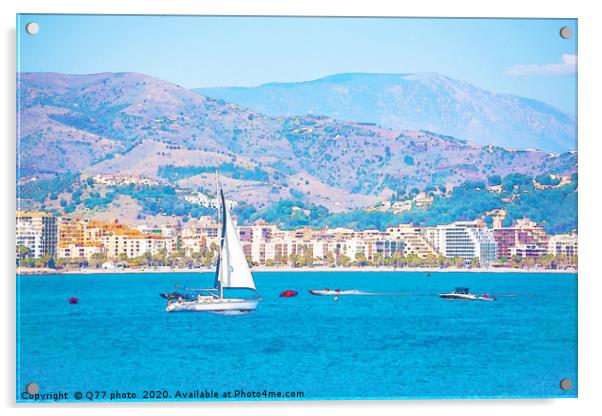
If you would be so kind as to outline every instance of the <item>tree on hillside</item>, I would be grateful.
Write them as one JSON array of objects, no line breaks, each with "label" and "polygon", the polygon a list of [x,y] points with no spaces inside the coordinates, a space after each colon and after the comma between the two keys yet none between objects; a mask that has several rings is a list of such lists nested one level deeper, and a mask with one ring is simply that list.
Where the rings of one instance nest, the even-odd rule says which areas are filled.
[{"label": "tree on hillside", "polygon": [[502,180],[500,175],[493,175],[488,177],[488,184],[491,186],[497,186],[502,184]]}]

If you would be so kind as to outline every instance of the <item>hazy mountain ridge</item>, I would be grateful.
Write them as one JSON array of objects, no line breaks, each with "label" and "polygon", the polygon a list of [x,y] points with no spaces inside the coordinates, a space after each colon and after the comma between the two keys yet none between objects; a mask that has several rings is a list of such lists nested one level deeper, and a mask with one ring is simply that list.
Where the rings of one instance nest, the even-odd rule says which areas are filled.
[{"label": "hazy mountain ridge", "polygon": [[232,166],[224,173],[223,184],[230,198],[261,208],[283,199],[298,199],[337,211],[373,205],[396,194],[401,196],[412,188],[423,189],[434,186],[450,189],[467,180],[485,179],[491,175],[505,175],[516,172],[534,175],[542,173],[564,174],[576,172],[577,155],[575,151],[558,155],[535,151],[516,151],[493,146],[482,146],[451,137],[425,131],[387,129],[368,123],[338,120],[322,116],[270,117],[219,99],[212,99],[165,81],[139,74],[128,73],[81,75],[21,73],[18,82],[19,110],[18,167],[22,176],[47,172],[76,172],[86,175],[99,174],[144,175],[188,189],[214,189],[213,174],[194,168]]},{"label": "hazy mountain ridge", "polygon": [[484,145],[490,144],[513,148],[531,148],[560,152],[576,149],[576,120],[573,115],[563,112],[541,101],[508,94],[498,94],[478,88],[466,82],[433,73],[396,74],[348,73],[332,75],[315,80],[295,83],[269,83],[257,87],[207,88],[194,89],[199,93],[241,105],[270,116],[286,116],[310,114],[319,114],[341,119],[375,123],[393,129],[424,129],[465,139]]}]

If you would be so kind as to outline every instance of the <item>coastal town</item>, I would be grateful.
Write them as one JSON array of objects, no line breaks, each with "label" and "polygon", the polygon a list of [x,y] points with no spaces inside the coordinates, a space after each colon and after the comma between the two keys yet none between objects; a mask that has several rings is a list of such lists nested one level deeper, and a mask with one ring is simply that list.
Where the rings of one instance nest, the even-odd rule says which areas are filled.
[{"label": "coastal town", "polygon": [[[577,231],[564,234],[550,235],[538,224],[526,218],[516,220],[509,226],[503,226],[501,217],[496,217],[490,227],[481,220],[461,221],[429,227],[401,224],[381,230],[376,229],[360,230],[337,228],[284,230],[263,220],[256,220],[253,224],[237,226],[244,252],[251,267],[261,269],[329,267],[338,269],[361,268],[402,269],[407,268],[470,269],[573,270],[577,268]],[[121,223],[117,220],[101,221],[69,216],[57,216],[51,213],[22,211],[16,213],[16,261],[20,273],[35,273],[40,270],[61,272],[91,270],[132,271],[156,268],[187,269],[209,268],[214,266],[219,252],[220,240],[220,224],[213,217],[205,216],[186,224],[140,225],[135,226]]]}]

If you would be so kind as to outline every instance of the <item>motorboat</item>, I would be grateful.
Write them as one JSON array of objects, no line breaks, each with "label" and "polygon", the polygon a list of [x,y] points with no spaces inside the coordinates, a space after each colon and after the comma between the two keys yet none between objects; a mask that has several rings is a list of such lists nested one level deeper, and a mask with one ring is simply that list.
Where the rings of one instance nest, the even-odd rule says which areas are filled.
[{"label": "motorboat", "polygon": [[366,295],[371,293],[364,292],[356,289],[346,290],[336,289],[332,290],[328,288],[321,290],[309,290],[309,293],[313,295],[324,296],[331,296],[352,295]]},{"label": "motorboat", "polygon": [[439,294],[439,297],[446,299],[453,300],[477,300],[478,296],[474,294],[469,293],[469,289],[464,287],[456,287],[451,293]]},{"label": "motorboat", "polygon": [[496,299],[492,295],[486,294],[480,295],[474,294],[469,292],[469,288],[463,287],[456,287],[452,292],[443,294],[439,294],[439,297],[450,300],[478,300],[491,301]]}]

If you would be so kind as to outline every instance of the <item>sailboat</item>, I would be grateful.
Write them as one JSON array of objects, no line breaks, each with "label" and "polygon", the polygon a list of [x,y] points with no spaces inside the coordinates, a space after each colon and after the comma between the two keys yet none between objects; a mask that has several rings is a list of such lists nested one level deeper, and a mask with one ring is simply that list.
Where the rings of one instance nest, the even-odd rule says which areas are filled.
[{"label": "sailboat", "polygon": [[198,293],[196,299],[191,300],[183,298],[173,301],[168,301],[166,312],[173,312],[188,311],[195,312],[208,312],[226,314],[246,313],[254,311],[258,305],[259,299],[230,298],[224,296],[224,289],[245,289],[256,290],[255,283],[242,248],[237,231],[226,203],[223,190],[219,190],[221,202],[222,218],[221,245],[215,274],[214,287],[206,289],[187,289]]}]

